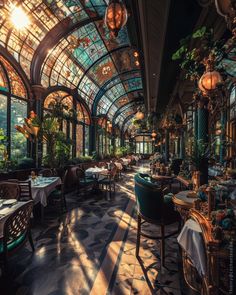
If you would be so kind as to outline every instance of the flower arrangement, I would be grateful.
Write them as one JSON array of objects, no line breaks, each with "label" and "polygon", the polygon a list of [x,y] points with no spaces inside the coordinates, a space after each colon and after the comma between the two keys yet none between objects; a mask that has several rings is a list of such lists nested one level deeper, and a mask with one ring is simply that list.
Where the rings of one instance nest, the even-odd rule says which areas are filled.
[{"label": "flower arrangement", "polygon": [[18,132],[22,133],[25,137],[31,141],[35,141],[35,138],[37,138],[39,130],[40,130],[41,123],[37,115],[34,111],[31,111],[30,114],[29,118],[24,118],[24,122],[23,126],[16,125],[15,128]]},{"label": "flower arrangement", "polygon": [[220,226],[222,229],[227,230],[231,230],[235,225],[236,227],[236,222],[235,215],[233,209],[222,209],[220,210],[212,211],[211,215],[212,219],[212,224],[215,226]]}]

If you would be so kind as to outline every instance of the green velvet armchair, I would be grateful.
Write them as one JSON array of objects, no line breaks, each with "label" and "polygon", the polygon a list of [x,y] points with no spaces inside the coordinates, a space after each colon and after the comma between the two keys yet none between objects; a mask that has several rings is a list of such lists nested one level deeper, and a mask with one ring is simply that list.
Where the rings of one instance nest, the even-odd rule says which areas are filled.
[{"label": "green velvet armchair", "polygon": [[[136,257],[139,258],[140,238],[141,235],[147,238],[154,239],[161,239],[161,265],[164,266],[165,260],[165,239],[178,233],[180,229],[181,223],[181,219],[179,213],[175,211],[173,205],[172,200],[169,196],[165,196],[161,188],[153,182],[151,178],[146,174],[141,174],[139,173],[135,175],[135,193],[137,205],[138,221],[137,236],[136,253]],[[141,230],[141,225],[145,222],[147,222],[161,227],[161,235],[157,237],[151,236],[144,234]],[[165,227],[176,222],[178,226],[176,230],[168,234],[165,234]]]}]

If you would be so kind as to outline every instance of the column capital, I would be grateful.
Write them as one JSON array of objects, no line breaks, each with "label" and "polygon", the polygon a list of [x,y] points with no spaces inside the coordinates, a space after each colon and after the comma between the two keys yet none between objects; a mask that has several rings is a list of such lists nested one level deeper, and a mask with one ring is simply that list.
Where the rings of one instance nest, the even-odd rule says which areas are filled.
[{"label": "column capital", "polygon": [[37,100],[41,100],[41,99],[43,95],[46,91],[46,90],[47,89],[40,84],[36,84],[31,86],[32,92],[34,96],[35,99]]}]

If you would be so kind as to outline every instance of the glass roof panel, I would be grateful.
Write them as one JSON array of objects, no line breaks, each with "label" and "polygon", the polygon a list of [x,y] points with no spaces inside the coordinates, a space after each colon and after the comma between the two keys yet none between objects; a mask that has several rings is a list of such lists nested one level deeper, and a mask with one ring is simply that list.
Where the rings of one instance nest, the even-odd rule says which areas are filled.
[{"label": "glass roof panel", "polygon": [[19,31],[15,29],[10,21],[10,16],[12,8],[10,5],[10,1],[6,3],[3,10],[1,10],[0,29],[0,44],[7,48],[10,52],[22,66],[28,76],[30,75],[30,66],[35,50],[46,35],[54,26],[67,17],[73,23],[77,23],[95,16],[103,16],[106,8],[104,0],[89,1],[81,0],[82,1],[74,0],[54,0],[56,1],[48,0],[41,1],[37,0],[23,0],[21,3],[23,9],[30,19],[30,25],[29,27]]},{"label": "glass roof panel", "polygon": [[85,77],[80,85],[80,88],[78,90],[79,95],[84,99],[91,109],[93,102],[94,98],[96,94],[99,90],[99,89],[86,75]]},{"label": "glass roof panel", "polygon": [[[109,1],[107,0],[24,0],[20,2],[30,19],[30,26],[23,30],[19,31],[15,29],[9,20],[11,9],[8,0],[6,7],[0,20],[0,44],[4,46],[20,64],[28,77],[30,78],[30,66],[36,50],[48,33],[57,25],[65,19],[72,26],[88,19],[87,24],[75,30],[60,40],[56,46],[50,48],[41,68],[41,82],[44,87],[61,85],[71,88],[77,88],[79,93],[91,109],[96,98],[99,102],[97,108],[98,114],[105,113],[109,110],[109,115],[115,113],[122,103],[121,100],[114,107],[112,104],[118,97],[125,97],[126,92],[142,89],[141,75],[137,52],[132,48],[128,34],[127,27],[122,28],[119,33],[117,38],[112,38],[108,29],[104,24],[104,18],[105,10]],[[101,20],[93,21],[91,18],[100,16]]]}]

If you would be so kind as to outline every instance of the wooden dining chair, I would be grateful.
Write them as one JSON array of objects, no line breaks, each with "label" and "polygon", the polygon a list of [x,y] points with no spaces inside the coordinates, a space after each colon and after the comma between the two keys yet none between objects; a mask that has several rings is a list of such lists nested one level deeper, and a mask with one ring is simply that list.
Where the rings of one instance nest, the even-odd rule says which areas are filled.
[{"label": "wooden dining chair", "polygon": [[33,208],[33,200],[27,202],[17,209],[11,214],[7,218],[4,224],[3,229],[3,236],[0,240],[0,260],[3,265],[3,274],[5,275],[8,270],[8,257],[9,257],[20,249],[28,240],[30,243],[33,252],[34,250],[34,246],[30,226],[30,221],[31,215]]},{"label": "wooden dining chair", "polygon": [[91,176],[87,177],[83,169],[82,169],[78,167],[76,170],[77,179],[78,189],[78,193],[84,193],[88,192],[88,191],[93,189],[96,183],[96,179],[95,179]]},{"label": "wooden dining chair", "polygon": [[112,169],[106,173],[102,174],[102,173],[99,175],[104,176],[104,178],[98,181],[99,185],[106,188],[105,189],[108,193],[109,191],[110,198],[112,193],[112,187],[113,189],[114,195],[116,191],[115,188],[115,182],[118,169],[117,168],[115,164]]},{"label": "wooden dining chair", "polygon": [[29,180],[22,181],[17,179],[8,179],[7,181],[9,182],[18,184],[20,188],[20,195],[19,200],[21,201],[25,201],[32,200],[32,196],[31,181]]},{"label": "wooden dining chair", "polygon": [[15,199],[19,200],[20,198],[20,192],[21,194],[20,185],[19,187],[18,183],[8,182],[1,182],[0,185],[0,198],[5,199]]},{"label": "wooden dining chair", "polygon": [[60,208],[60,213],[63,214],[67,209],[66,194],[72,191],[68,189],[68,183],[67,185],[68,177],[68,170],[66,170],[64,175],[62,179],[62,183],[58,185],[54,191],[49,195],[49,198],[53,203],[58,204],[59,202]]},{"label": "wooden dining chair", "polygon": [[54,171],[52,169],[46,168],[48,169],[43,169],[38,172],[38,175],[40,175],[40,174],[44,177],[50,177],[54,176]]}]

